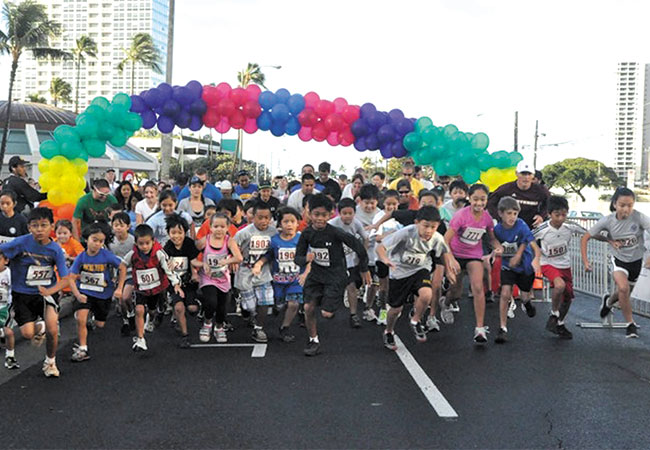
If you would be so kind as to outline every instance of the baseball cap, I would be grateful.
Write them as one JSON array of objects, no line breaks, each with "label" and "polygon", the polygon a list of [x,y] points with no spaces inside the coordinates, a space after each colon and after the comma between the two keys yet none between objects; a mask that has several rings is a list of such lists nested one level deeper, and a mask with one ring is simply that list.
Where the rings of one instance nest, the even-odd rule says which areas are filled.
[{"label": "baseball cap", "polygon": [[237,177],[244,176],[250,176],[248,171],[246,170],[242,170],[238,172]]},{"label": "baseball cap", "polygon": [[198,184],[199,184],[203,185],[205,183],[199,177],[195,175],[196,176],[192,176],[189,182],[189,185]]},{"label": "baseball cap", "polygon": [[272,185],[270,180],[261,180],[259,184],[259,189],[272,188]]},{"label": "baseball cap", "polygon": [[144,187],[149,181],[149,180],[145,178],[146,179],[142,179],[139,184],[140,187]]},{"label": "baseball cap", "polygon": [[9,168],[13,168],[19,165],[27,165],[31,164],[29,162],[24,160],[19,156],[14,156],[10,158],[9,163]]},{"label": "baseball cap", "polygon": [[534,170],[533,165],[524,160],[522,160],[517,164],[516,168],[516,172],[519,173],[527,173],[534,174],[535,172],[535,168]]},{"label": "baseball cap", "polygon": [[215,184],[215,188],[216,187],[219,189],[221,189],[222,183],[219,181],[218,180]]},{"label": "baseball cap", "polygon": [[230,181],[226,180],[225,180],[221,182],[221,189],[224,190],[232,190],[232,185]]}]

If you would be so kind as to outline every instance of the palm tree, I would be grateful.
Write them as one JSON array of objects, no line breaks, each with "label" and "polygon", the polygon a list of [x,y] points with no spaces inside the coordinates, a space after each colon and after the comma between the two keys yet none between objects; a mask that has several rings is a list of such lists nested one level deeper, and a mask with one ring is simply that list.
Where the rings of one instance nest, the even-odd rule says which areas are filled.
[{"label": "palm tree", "polygon": [[49,57],[59,58],[65,55],[63,51],[49,47],[49,39],[60,34],[60,24],[49,19],[46,12],[45,6],[37,3],[33,0],[27,0],[20,3],[5,1],[2,11],[2,17],[7,26],[6,32],[0,30],[0,53],[9,53],[12,59],[6,115],[0,147],[0,171],[3,165],[11,116],[12,92],[20,57],[24,51],[30,50],[36,58]]},{"label": "palm tree", "polygon": [[49,91],[54,106],[57,107],[59,101],[67,103],[71,103],[71,96],[72,88],[70,84],[61,78],[56,77],[51,80]]},{"label": "palm tree", "polygon": [[134,90],[135,66],[138,63],[153,70],[157,73],[163,73],[159,65],[160,57],[158,50],[155,46],[151,35],[147,33],[138,33],[133,38],[130,48],[124,50],[125,54],[125,58],[118,64],[117,68],[121,73],[124,69],[125,65],[130,64],[131,68],[131,82],[130,91],[133,96]]},{"label": "palm tree", "polygon": [[75,61],[76,72],[75,89],[75,114],[78,113],[79,99],[79,84],[81,63],[85,61],[85,56],[96,58],[97,45],[93,39],[88,36],[84,35],[76,39],[76,47],[71,51]]},{"label": "palm tree", "polygon": [[28,95],[26,99],[28,102],[46,104],[47,100],[45,98],[41,96],[37,93],[33,93]]}]

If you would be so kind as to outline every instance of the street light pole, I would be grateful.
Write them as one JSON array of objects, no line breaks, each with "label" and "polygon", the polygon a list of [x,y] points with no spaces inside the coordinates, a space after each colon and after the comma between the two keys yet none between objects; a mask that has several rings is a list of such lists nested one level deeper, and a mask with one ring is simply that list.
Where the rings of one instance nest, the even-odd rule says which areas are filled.
[{"label": "street light pole", "polygon": [[538,131],[538,120],[536,120],[535,132],[534,139],[534,156],[533,165],[536,170],[537,166],[536,163],[537,161],[537,156],[538,136],[539,138]]}]

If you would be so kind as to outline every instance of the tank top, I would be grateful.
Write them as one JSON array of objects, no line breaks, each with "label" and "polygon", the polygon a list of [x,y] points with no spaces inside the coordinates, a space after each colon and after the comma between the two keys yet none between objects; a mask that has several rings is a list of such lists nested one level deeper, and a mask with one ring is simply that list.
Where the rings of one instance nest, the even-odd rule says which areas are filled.
[{"label": "tank top", "polygon": [[228,292],[231,288],[231,276],[228,266],[218,266],[216,262],[229,257],[228,242],[230,238],[227,234],[224,239],[223,246],[219,249],[213,248],[210,244],[210,237],[208,236],[206,240],[206,246],[203,253],[203,261],[208,263],[211,272],[205,274],[203,267],[200,271],[200,287],[208,285],[216,287],[223,292]]}]

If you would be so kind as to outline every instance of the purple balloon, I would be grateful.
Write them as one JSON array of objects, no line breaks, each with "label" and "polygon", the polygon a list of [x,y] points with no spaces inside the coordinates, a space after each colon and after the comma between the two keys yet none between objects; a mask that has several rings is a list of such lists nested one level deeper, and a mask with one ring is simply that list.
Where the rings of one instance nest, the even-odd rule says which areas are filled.
[{"label": "purple balloon", "polygon": [[388,114],[391,121],[397,122],[404,118],[404,115],[402,111],[398,109],[392,109]]},{"label": "purple balloon", "polygon": [[368,115],[376,112],[377,111],[375,106],[371,103],[366,103],[360,108],[360,112],[361,116],[365,118]]},{"label": "purple balloon", "polygon": [[395,139],[395,133],[391,125],[386,124],[381,126],[377,132],[377,138],[381,144],[390,143]]},{"label": "purple balloon", "polygon": [[157,117],[158,116],[164,115],[163,107],[161,106],[157,108],[154,108],[153,110]]},{"label": "purple balloon", "polygon": [[391,145],[391,152],[393,156],[394,157],[399,158],[403,157],[407,155],[407,151],[404,147],[400,139],[399,141],[393,142]]},{"label": "purple balloon", "polygon": [[141,113],[148,109],[149,109],[145,102],[143,98],[138,95],[132,95],[131,97],[131,101],[132,103],[130,111],[133,112],[137,113]]},{"label": "purple balloon", "polygon": [[171,99],[165,102],[162,109],[163,115],[173,119],[177,117],[181,110],[180,104],[176,101]]},{"label": "purple balloon", "polygon": [[366,136],[366,145],[369,150],[375,150],[379,149],[380,144],[376,134],[373,133]]},{"label": "purple balloon", "polygon": [[157,88],[161,93],[162,95],[164,100],[171,99],[173,95],[173,90],[172,86],[167,83],[161,83]]},{"label": "purple balloon", "polygon": [[146,110],[140,114],[143,121],[143,128],[147,129],[151,129],[152,128],[156,125],[157,121],[156,115],[153,111],[149,110]]},{"label": "purple balloon", "polygon": [[366,151],[367,149],[367,147],[364,136],[355,140],[354,145],[355,149],[359,151]]},{"label": "purple balloon", "polygon": [[200,98],[192,102],[190,106],[190,110],[189,110],[192,115],[201,116],[205,114],[207,110],[207,106],[204,100]]},{"label": "purple balloon", "polygon": [[160,132],[165,134],[167,133],[171,133],[173,130],[175,125],[174,121],[170,118],[165,116],[161,116],[158,118],[157,125]]},{"label": "purple balloon", "polygon": [[400,119],[395,125],[395,129],[396,129],[398,135],[402,137],[406,135],[408,133],[414,131],[414,125],[412,121],[411,123],[411,120],[404,118]]},{"label": "purple balloon", "polygon": [[144,99],[146,103],[150,108],[154,109],[162,106],[165,99],[163,94],[160,90],[156,88],[152,88],[144,94]]},{"label": "purple balloon", "polygon": [[191,90],[186,87],[181,86],[177,86],[173,88],[173,93],[172,98],[181,105],[187,105],[191,104],[194,99]]},{"label": "purple balloon", "polygon": [[190,91],[194,99],[198,99],[201,98],[203,89],[202,85],[199,81],[193,80],[189,82],[188,82],[186,86]]},{"label": "purple balloon", "polygon": [[177,126],[181,128],[188,128],[190,124],[192,116],[189,112],[182,110],[178,115],[175,120]]},{"label": "purple balloon", "polygon": [[382,113],[378,111],[376,111],[373,113],[368,115],[367,120],[369,127],[374,130],[378,130],[380,127],[386,123],[386,119]]},{"label": "purple balloon", "polygon": [[369,131],[369,129],[365,121],[360,119],[358,120],[357,120],[352,124],[350,129],[353,134],[357,139],[367,135]]},{"label": "purple balloon", "polygon": [[201,116],[195,115],[196,116],[192,116],[191,121],[189,127],[190,130],[194,132],[199,131],[203,126],[202,120]]},{"label": "purple balloon", "polygon": [[380,148],[380,151],[383,158],[387,159],[393,157],[393,155],[391,151],[391,144],[389,143],[385,143],[387,144],[383,144]]}]

